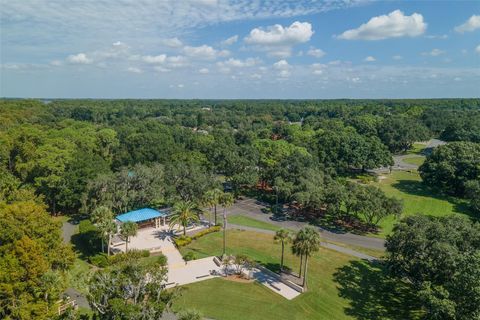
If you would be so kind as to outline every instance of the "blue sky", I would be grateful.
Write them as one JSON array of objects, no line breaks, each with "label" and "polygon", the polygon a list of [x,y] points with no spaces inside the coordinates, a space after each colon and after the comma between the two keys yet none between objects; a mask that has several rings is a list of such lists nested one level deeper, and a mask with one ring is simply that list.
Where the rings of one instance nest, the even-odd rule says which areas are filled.
[{"label": "blue sky", "polygon": [[192,0],[148,0],[126,1],[89,0],[79,1],[49,0],[3,0],[0,7],[1,41],[0,97],[107,98],[395,98],[480,97],[480,1],[398,1],[332,0],[328,1]]}]

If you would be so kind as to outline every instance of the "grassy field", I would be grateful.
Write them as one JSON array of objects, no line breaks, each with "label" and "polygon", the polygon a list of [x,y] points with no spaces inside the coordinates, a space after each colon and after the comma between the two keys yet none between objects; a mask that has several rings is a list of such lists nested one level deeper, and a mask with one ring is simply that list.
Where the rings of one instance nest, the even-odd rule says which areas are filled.
[{"label": "grassy field", "polygon": [[416,165],[419,166],[423,164],[425,160],[425,157],[423,156],[414,156],[407,158],[403,159],[404,162],[410,164]]},{"label": "grassy field", "polygon": [[[261,285],[254,283],[246,284],[220,279],[209,280],[185,286],[186,290],[173,307],[178,310],[184,308],[194,308],[199,310],[207,317],[224,320],[251,319],[279,320],[284,319],[399,319],[414,318],[410,310],[415,304],[406,293],[403,285],[389,281],[380,267],[321,247],[319,252],[311,258],[309,266],[309,291],[290,301],[284,298]],[[271,235],[247,231],[229,230],[227,234],[227,253],[243,253],[273,270],[279,269],[280,245],[275,243]],[[222,233],[214,233],[201,238],[181,249],[182,254],[192,250],[199,257],[221,254]],[[286,249],[286,266],[298,271],[299,259],[291,254],[289,249]]]},{"label": "grassy field", "polygon": [[411,149],[407,151],[407,154],[413,154],[417,155],[421,154],[421,152],[425,149],[426,145],[426,143],[425,143],[418,142],[414,143]]},{"label": "grassy field", "polygon": [[281,229],[281,227],[272,224],[267,222],[261,221],[248,217],[240,215],[237,215],[233,214],[235,215],[228,216],[228,223],[244,226],[252,227],[262,229],[274,231]]},{"label": "grassy field", "polygon": [[[229,223],[235,224],[240,226],[244,226],[257,228],[267,230],[276,231],[282,228],[273,224],[262,221],[257,220],[253,218],[248,217],[239,215],[233,215],[228,217]],[[384,251],[369,249],[361,247],[343,244],[343,243],[332,242],[328,241],[331,243],[347,248],[363,253],[379,258],[383,257]]]},{"label": "grassy field", "polygon": [[[410,172],[402,171],[393,171],[391,174],[385,175],[375,184],[381,188],[388,196],[393,196],[403,200],[404,208],[402,216],[412,215],[418,213],[436,216],[443,216],[455,213],[468,215],[469,211],[464,201],[443,195],[436,191],[422,184],[420,175],[415,171]],[[380,222],[381,232],[376,236],[384,237],[392,231],[393,225],[397,220],[394,216],[390,216]]]}]

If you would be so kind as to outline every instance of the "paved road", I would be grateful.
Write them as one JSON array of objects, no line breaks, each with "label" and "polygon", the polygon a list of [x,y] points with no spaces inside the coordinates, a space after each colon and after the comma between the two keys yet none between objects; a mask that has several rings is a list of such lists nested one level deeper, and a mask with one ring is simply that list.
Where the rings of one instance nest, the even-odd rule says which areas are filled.
[{"label": "paved road", "polygon": [[77,231],[77,225],[75,225],[67,221],[68,222],[64,222],[62,226],[62,235],[64,243],[70,243],[72,237]]},{"label": "paved road", "polygon": [[[349,255],[362,259],[370,261],[378,260],[377,258],[354,250],[333,244],[332,243],[322,242],[321,245],[326,248]],[[237,229],[242,230],[253,231],[261,233],[274,235],[275,231],[257,228],[251,227],[232,224],[229,223],[227,226],[227,229]]]},{"label": "paved road", "polygon": [[391,168],[394,170],[410,170],[414,169],[414,170],[418,169],[419,166],[417,165],[405,162],[404,160],[408,158],[421,158],[421,156],[413,155],[394,155],[393,158],[394,162],[394,166]]},{"label": "paved road", "polygon": [[[244,199],[236,202],[232,207],[227,210],[227,214],[239,214],[276,225],[285,228],[294,230],[298,230],[310,224],[306,222],[287,220],[289,221],[274,221],[272,213],[265,213],[261,210],[269,208],[264,204],[258,202],[254,199]],[[385,241],[382,239],[352,234],[353,233],[337,233],[326,230],[320,227],[317,227],[322,236],[325,240],[335,242],[347,244],[375,250],[384,250]]]}]

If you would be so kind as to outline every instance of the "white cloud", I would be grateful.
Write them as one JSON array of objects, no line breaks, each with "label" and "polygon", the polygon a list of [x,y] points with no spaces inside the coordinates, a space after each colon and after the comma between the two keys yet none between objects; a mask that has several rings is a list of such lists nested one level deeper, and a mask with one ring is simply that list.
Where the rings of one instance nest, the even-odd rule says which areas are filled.
[{"label": "white cloud", "polygon": [[372,62],[376,61],[376,58],[372,56],[368,56],[363,60],[366,62]]},{"label": "white cloud", "polygon": [[166,58],[165,65],[172,68],[177,68],[184,67],[189,65],[189,62],[187,58],[183,56],[179,55],[177,56],[170,56]]},{"label": "white cloud", "polygon": [[480,28],[480,15],[473,15],[464,23],[454,28],[455,31],[460,33],[469,32],[473,31]]},{"label": "white cloud", "polygon": [[154,69],[155,71],[165,73],[165,72],[169,72],[172,70],[162,66],[155,66]]},{"label": "white cloud", "polygon": [[63,62],[59,60],[54,60],[50,62],[50,65],[55,66],[62,66],[63,64]]},{"label": "white cloud", "polygon": [[403,56],[399,55],[395,55],[391,58],[394,60],[398,60],[396,61],[401,60],[403,59]]},{"label": "white cloud", "polygon": [[435,48],[430,51],[428,52],[422,52],[422,55],[427,56],[435,56],[433,57],[441,55],[445,53],[445,51]]},{"label": "white cloud", "polygon": [[480,43],[479,45],[477,45],[476,49],[475,47],[475,52],[478,54],[480,54]]},{"label": "white cloud", "polygon": [[348,30],[339,35],[338,38],[348,40],[380,40],[389,38],[404,37],[413,37],[418,36],[424,33],[428,25],[423,20],[423,15],[414,12],[411,16],[405,16],[403,12],[399,10],[395,10],[387,15],[383,15],[371,18],[368,22],[355,29]]},{"label": "white cloud", "polygon": [[285,60],[279,60],[279,61],[273,64],[273,67],[278,70],[286,70],[290,68],[291,67],[287,61]]},{"label": "white cloud", "polygon": [[244,60],[243,60],[231,58],[225,61],[219,62],[216,64],[220,67],[224,67],[228,68],[233,67],[241,68],[246,67],[252,67],[260,63],[261,61],[260,59],[256,58],[248,58]]},{"label": "white cloud", "polygon": [[201,74],[207,74],[209,73],[209,69],[207,68],[202,68],[197,71]]},{"label": "white cloud", "polygon": [[286,28],[278,24],[264,28],[255,28],[251,30],[249,35],[244,39],[247,44],[267,46],[289,46],[301,43],[304,43],[309,41],[314,32],[310,23],[296,21]]},{"label": "white cloud", "polygon": [[143,72],[140,68],[134,67],[128,67],[127,70],[128,72],[140,74],[140,73],[144,73]]},{"label": "white cloud", "polygon": [[326,53],[322,50],[311,47],[308,51],[307,54],[314,57],[319,58],[323,57]]},{"label": "white cloud", "polygon": [[178,84],[178,86],[176,87],[180,88],[184,88],[184,84]]},{"label": "white cloud", "polygon": [[426,35],[425,38],[430,39],[447,39],[448,37],[448,35],[447,34],[444,34],[440,35]]},{"label": "white cloud", "polygon": [[169,47],[176,48],[181,47],[183,44],[181,40],[180,40],[176,37],[172,38],[162,40],[162,43],[167,46]]},{"label": "white cloud", "polygon": [[238,35],[234,35],[234,36],[228,38],[221,42],[224,45],[231,45],[238,41]]},{"label": "white cloud", "polygon": [[142,59],[144,62],[154,64],[159,64],[164,63],[167,57],[167,55],[163,54],[159,54],[161,55],[151,56],[152,55],[143,56]]},{"label": "white cloud", "polygon": [[324,74],[324,70],[328,67],[326,65],[318,63],[315,63],[311,65],[312,73],[315,75],[320,75]]},{"label": "white cloud", "polygon": [[186,55],[195,59],[204,60],[213,60],[217,58],[218,57],[225,57],[229,55],[231,53],[227,50],[217,50],[210,46],[206,45],[202,45],[202,46],[195,47],[191,46],[184,46],[183,51]]},{"label": "white cloud", "polygon": [[88,58],[86,54],[84,53],[79,53],[75,55],[70,55],[67,57],[67,61],[73,64],[90,64],[94,61],[92,59]]}]

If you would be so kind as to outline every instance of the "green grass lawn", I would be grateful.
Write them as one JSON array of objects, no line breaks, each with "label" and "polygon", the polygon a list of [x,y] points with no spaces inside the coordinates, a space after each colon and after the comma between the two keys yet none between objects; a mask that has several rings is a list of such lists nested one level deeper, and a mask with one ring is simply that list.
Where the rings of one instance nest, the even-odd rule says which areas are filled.
[{"label": "green grass lawn", "polygon": [[410,164],[416,165],[419,166],[423,164],[425,160],[425,157],[423,156],[417,156],[413,157],[413,155],[411,158],[407,158],[403,159],[404,162]]},{"label": "green grass lawn", "polygon": [[[282,228],[281,227],[267,222],[256,220],[256,219],[240,215],[233,215],[228,217],[228,222],[237,225],[251,227],[273,231],[276,231]],[[363,253],[379,258],[384,256],[384,251],[377,250],[364,248],[356,246],[348,245],[341,243],[331,242],[331,243],[347,248]]]},{"label": "green grass lawn", "polygon": [[415,154],[419,155],[425,149],[426,145],[425,143],[415,142],[417,143],[414,143],[411,149],[407,151],[407,154]]},{"label": "green grass lawn", "polygon": [[[207,317],[224,320],[251,319],[277,320],[286,319],[397,319],[414,318],[409,310],[414,309],[415,303],[405,292],[405,286],[386,280],[384,272],[380,267],[322,247],[309,261],[309,291],[290,301],[261,285],[254,283],[239,283],[221,279],[208,280],[185,286],[186,290],[175,304],[173,309],[194,308],[199,310]],[[273,270],[278,270],[281,251],[279,244],[274,243],[272,235],[246,231],[231,230],[227,231],[227,253],[242,253]],[[222,248],[222,233],[213,233],[200,238],[181,250],[182,254],[192,250],[199,257],[221,254]],[[286,265],[298,272],[299,259],[291,254],[288,247],[285,258]]]},{"label": "green grass lawn", "polygon": [[244,226],[252,227],[262,229],[274,231],[280,230],[282,228],[280,227],[275,225],[267,222],[262,221],[252,218],[240,215],[234,215],[236,214],[232,215],[228,215],[228,223]]},{"label": "green grass lawn", "polygon": [[[418,213],[436,216],[443,216],[454,213],[468,215],[469,211],[465,202],[459,199],[443,195],[423,184],[419,175],[416,171],[409,172],[403,171],[394,171],[390,174],[386,175],[375,184],[381,188],[388,196],[393,196],[403,200],[404,208],[402,216],[412,215]],[[389,216],[380,222],[381,230],[377,236],[384,237],[392,231],[394,223],[398,221],[394,216]]]}]

